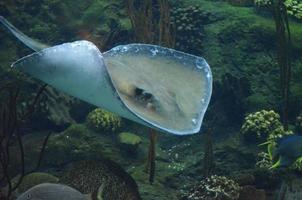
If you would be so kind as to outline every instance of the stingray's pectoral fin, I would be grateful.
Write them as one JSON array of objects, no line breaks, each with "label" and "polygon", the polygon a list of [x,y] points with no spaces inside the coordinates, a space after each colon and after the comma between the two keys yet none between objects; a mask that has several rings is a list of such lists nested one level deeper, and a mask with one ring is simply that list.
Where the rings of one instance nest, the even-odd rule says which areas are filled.
[{"label": "stingray's pectoral fin", "polygon": [[102,107],[115,112],[119,112],[110,108],[122,103],[116,99],[118,99],[109,77],[107,73],[102,54],[95,45],[87,41],[78,41],[71,43],[66,43],[41,50],[41,51],[32,54],[20,59],[13,64],[12,67],[16,68],[30,75],[35,78],[39,79],[56,88],[73,96],[100,107]]},{"label": "stingray's pectoral fin", "polygon": [[164,131],[180,135],[197,133],[200,129],[204,115],[210,100],[212,89],[212,76],[210,68],[206,61],[200,57],[191,55],[171,49],[153,45],[141,44],[129,44],[115,47],[109,51],[104,53],[104,60],[113,84],[117,90],[123,102],[127,107],[131,111],[138,117],[152,126]]},{"label": "stingray's pectoral fin", "polygon": [[38,51],[49,47],[48,45],[41,43],[29,37],[23,33],[14,26],[2,16],[0,16],[0,21],[8,31],[9,31],[18,39],[23,43],[30,48],[35,51]]},{"label": "stingray's pectoral fin", "polygon": [[12,67],[20,70],[68,94],[99,107],[104,108],[121,116],[138,122],[144,124],[144,121],[135,116],[132,112],[127,109],[119,97],[107,72],[107,69],[104,63],[104,59],[102,54],[95,45],[87,41],[78,41],[70,43],[66,43],[48,48],[42,50],[24,57],[13,63]]}]

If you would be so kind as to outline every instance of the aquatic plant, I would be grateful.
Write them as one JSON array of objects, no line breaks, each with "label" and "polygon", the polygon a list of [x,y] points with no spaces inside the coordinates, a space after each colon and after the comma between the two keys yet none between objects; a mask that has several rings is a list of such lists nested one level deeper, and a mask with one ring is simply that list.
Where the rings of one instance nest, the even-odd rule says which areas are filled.
[{"label": "aquatic plant", "polygon": [[98,131],[104,132],[107,131],[114,132],[118,130],[121,126],[121,124],[122,122],[120,117],[112,113],[100,108],[96,108],[88,114],[87,118],[87,122],[88,126]]},{"label": "aquatic plant", "polygon": [[184,197],[183,199],[188,200],[203,200],[207,199],[224,200],[226,199],[231,200],[237,200],[239,197],[240,190],[240,186],[234,181],[224,176],[211,175],[213,176],[206,178],[193,187]]},{"label": "aquatic plant", "polygon": [[283,133],[284,129],[280,121],[280,117],[278,113],[277,113],[272,110],[263,110],[253,113],[251,113],[247,116],[246,116],[243,124],[240,131],[246,139],[254,141],[262,141],[266,140],[269,135],[275,136]]},{"label": "aquatic plant", "polygon": [[292,44],[291,39],[291,33],[288,18],[288,14],[292,13],[292,11],[288,12],[290,9],[286,6],[292,4],[288,3],[286,4],[284,0],[277,0],[275,1],[270,1],[258,2],[258,4],[265,3],[265,6],[269,8],[274,18],[275,26],[276,33],[277,37],[276,41],[277,45],[277,62],[279,67],[280,75],[280,91],[282,99],[281,98],[282,121],[283,125],[286,130],[288,129],[289,107],[290,84],[291,76],[291,48]]},{"label": "aquatic plant", "polygon": [[213,144],[213,136],[212,129],[208,129],[210,130],[207,130],[204,141],[204,151],[205,153],[203,163],[203,173],[204,177],[207,177],[211,175],[214,169],[215,165],[214,159]]},{"label": "aquatic plant", "polygon": [[[268,150],[271,148],[275,148],[275,145],[274,145],[270,147],[269,146],[267,152],[262,152],[258,153],[257,157],[257,161],[255,165],[256,167],[265,169],[270,170],[280,167],[275,163],[273,162],[273,158],[271,150]],[[300,158],[299,158],[288,168],[291,170],[302,172],[302,157]]]},{"label": "aquatic plant", "polygon": [[156,148],[157,134],[156,130],[149,128],[149,132],[150,142],[148,152],[148,157],[146,165],[146,169],[145,170],[148,174],[149,172],[149,182],[152,184],[154,182],[155,172],[155,168],[156,164],[155,160],[156,156]]}]

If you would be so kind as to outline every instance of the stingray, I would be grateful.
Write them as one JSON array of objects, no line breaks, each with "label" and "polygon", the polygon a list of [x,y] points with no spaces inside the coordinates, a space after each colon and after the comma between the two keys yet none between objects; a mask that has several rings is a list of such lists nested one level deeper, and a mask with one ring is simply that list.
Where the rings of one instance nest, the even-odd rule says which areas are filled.
[{"label": "stingray", "polygon": [[193,134],[199,132],[203,119],[209,103],[212,91],[212,74],[209,66],[204,58],[192,55],[172,49],[148,44],[130,44],[117,46],[106,52],[102,53],[93,43],[83,40],[53,46],[49,46],[36,41],[22,33],[0,15],[0,22],[19,40],[35,52],[18,60],[12,64],[12,67],[22,71],[68,94],[87,102],[117,114],[123,117],[155,129],[179,135]]}]

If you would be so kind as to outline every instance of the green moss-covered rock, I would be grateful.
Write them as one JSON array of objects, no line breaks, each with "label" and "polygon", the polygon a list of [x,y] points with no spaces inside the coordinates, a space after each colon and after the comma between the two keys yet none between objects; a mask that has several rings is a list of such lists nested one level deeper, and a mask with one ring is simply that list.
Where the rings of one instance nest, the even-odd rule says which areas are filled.
[{"label": "green moss-covered rock", "polygon": [[127,132],[123,132],[118,135],[118,140],[121,147],[121,148],[130,153],[135,154],[137,153],[137,149],[140,143],[141,145],[142,141],[141,137],[140,137],[135,134]]},{"label": "green moss-covered rock", "polygon": [[96,157],[100,156],[104,150],[103,144],[101,140],[96,139],[96,135],[88,129],[85,125],[81,124],[74,124],[62,132],[57,134],[53,134],[49,139],[46,148],[45,162],[53,164],[59,164],[71,162],[71,161],[81,159],[87,157]]},{"label": "green moss-covered rock", "polygon": [[123,132],[118,135],[119,141],[120,143],[130,145],[135,145],[133,146],[139,145],[142,141],[140,137],[135,134],[127,132]]},{"label": "green moss-covered rock", "polygon": [[114,132],[118,130],[121,126],[121,118],[118,116],[112,113],[107,111],[100,108],[97,108],[88,114],[87,119],[87,125],[95,130],[103,132]]}]

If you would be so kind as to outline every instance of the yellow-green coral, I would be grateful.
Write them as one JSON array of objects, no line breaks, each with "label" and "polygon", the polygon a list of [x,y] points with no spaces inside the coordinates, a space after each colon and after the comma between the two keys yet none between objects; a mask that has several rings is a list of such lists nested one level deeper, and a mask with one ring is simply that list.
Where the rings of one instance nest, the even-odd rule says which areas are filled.
[{"label": "yellow-green coral", "polygon": [[249,114],[249,115],[245,117],[245,119],[244,123],[241,128],[240,132],[247,138],[257,140],[264,140],[268,137],[272,137],[273,138],[278,137],[285,134],[284,128],[283,127],[280,121],[280,117],[278,113],[277,113],[272,110],[262,110],[257,112]]},{"label": "yellow-green coral", "polygon": [[118,130],[121,126],[121,118],[118,116],[112,113],[107,111],[100,108],[97,108],[88,114],[87,119],[87,123],[88,125],[96,130],[101,131],[109,131],[114,132]]}]

